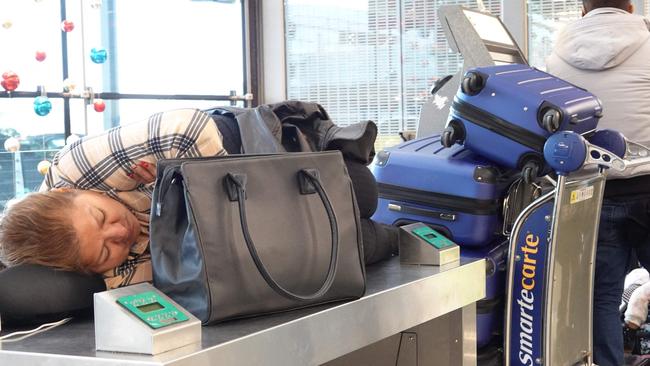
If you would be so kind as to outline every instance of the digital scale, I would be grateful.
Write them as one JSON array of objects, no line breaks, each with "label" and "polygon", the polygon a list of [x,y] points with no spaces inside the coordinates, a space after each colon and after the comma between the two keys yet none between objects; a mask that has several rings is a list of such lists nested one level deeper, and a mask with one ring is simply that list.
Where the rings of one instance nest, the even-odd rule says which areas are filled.
[{"label": "digital scale", "polygon": [[148,354],[154,355],[201,341],[201,322],[186,310],[148,283],[143,283],[135,285],[94,294],[95,332],[96,350]]},{"label": "digital scale", "polygon": [[399,250],[401,263],[408,264],[434,265],[441,266],[451,263],[458,262],[460,258],[460,251],[459,246],[427,225],[418,222],[400,227],[399,236],[400,247]]}]

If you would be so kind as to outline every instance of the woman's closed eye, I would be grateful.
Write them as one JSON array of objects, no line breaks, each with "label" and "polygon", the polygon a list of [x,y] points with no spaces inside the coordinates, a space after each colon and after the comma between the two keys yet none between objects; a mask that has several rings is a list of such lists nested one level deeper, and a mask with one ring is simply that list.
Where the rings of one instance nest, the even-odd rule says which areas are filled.
[{"label": "woman's closed eye", "polygon": [[99,221],[100,225],[102,225],[104,224],[106,220],[106,216],[103,210],[102,209],[98,209],[99,213]]},{"label": "woman's closed eye", "polygon": [[97,262],[97,265],[100,265],[107,261],[109,257],[109,251],[106,245],[104,245],[106,244],[102,245],[102,249],[99,258]]},{"label": "woman's closed eye", "polygon": [[98,208],[96,208],[92,211],[92,215],[100,228],[104,225],[106,217],[104,211]]}]

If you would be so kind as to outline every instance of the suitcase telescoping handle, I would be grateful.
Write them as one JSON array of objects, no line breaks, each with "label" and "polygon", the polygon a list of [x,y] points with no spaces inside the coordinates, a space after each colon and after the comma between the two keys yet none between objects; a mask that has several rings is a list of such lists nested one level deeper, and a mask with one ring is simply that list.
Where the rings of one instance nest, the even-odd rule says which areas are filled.
[{"label": "suitcase telescoping handle", "polygon": [[225,178],[226,188],[231,200],[238,201],[240,221],[245,242],[251,256],[259,272],[270,287],[278,294],[289,299],[299,301],[308,301],[318,299],[325,295],[329,290],[333,284],[338,262],[338,252],[339,242],[337,221],[330,200],[321,184],[318,171],[314,169],[303,169],[298,172],[298,180],[301,194],[318,193],[328,216],[331,232],[331,252],[328,272],[325,280],[318,290],[308,295],[300,295],[286,289],[279,284],[270,274],[261,260],[257,252],[255,244],[252,240],[247,222],[245,201],[246,181],[246,175],[238,173],[228,173]]}]

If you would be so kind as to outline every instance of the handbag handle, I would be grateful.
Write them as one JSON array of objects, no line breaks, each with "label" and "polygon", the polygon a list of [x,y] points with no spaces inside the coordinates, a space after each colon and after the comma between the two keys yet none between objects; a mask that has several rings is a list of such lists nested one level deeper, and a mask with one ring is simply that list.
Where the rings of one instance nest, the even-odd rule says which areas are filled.
[{"label": "handbag handle", "polygon": [[162,215],[163,204],[170,187],[178,178],[182,179],[182,175],[179,174],[180,167],[169,167],[164,169],[162,175],[156,183],[156,188],[160,188],[157,191],[157,197],[151,197],[156,199],[153,202],[153,213],[158,217]]},{"label": "handbag handle", "polygon": [[227,188],[229,192],[236,192],[236,199],[238,203],[240,214],[240,220],[244,238],[250,254],[259,272],[270,287],[277,293],[282,296],[292,300],[303,301],[315,300],[323,296],[331,287],[334,281],[338,259],[338,250],[339,242],[337,221],[330,200],[321,183],[316,170],[308,169],[303,169],[298,172],[299,181],[305,178],[310,181],[313,187],[318,194],[324,206],[329,220],[331,231],[331,253],[328,271],[326,278],[318,290],[310,294],[304,295],[297,294],[284,288],[276,281],[272,277],[261,260],[258,254],[254,243],[251,237],[246,219],[245,192],[246,176],[242,174],[229,173],[226,177]]}]

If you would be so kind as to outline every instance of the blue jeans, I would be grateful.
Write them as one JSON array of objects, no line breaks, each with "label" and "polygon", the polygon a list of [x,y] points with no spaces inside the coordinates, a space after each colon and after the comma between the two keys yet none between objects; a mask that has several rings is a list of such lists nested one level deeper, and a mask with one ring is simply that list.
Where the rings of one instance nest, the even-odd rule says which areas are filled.
[{"label": "blue jeans", "polygon": [[624,364],[622,324],[619,308],[626,274],[639,263],[645,268],[650,269],[650,216],[648,212],[650,208],[650,195],[617,197],[605,199],[603,203],[599,228],[595,271],[593,315],[593,328],[594,362],[600,366],[619,366]]}]

